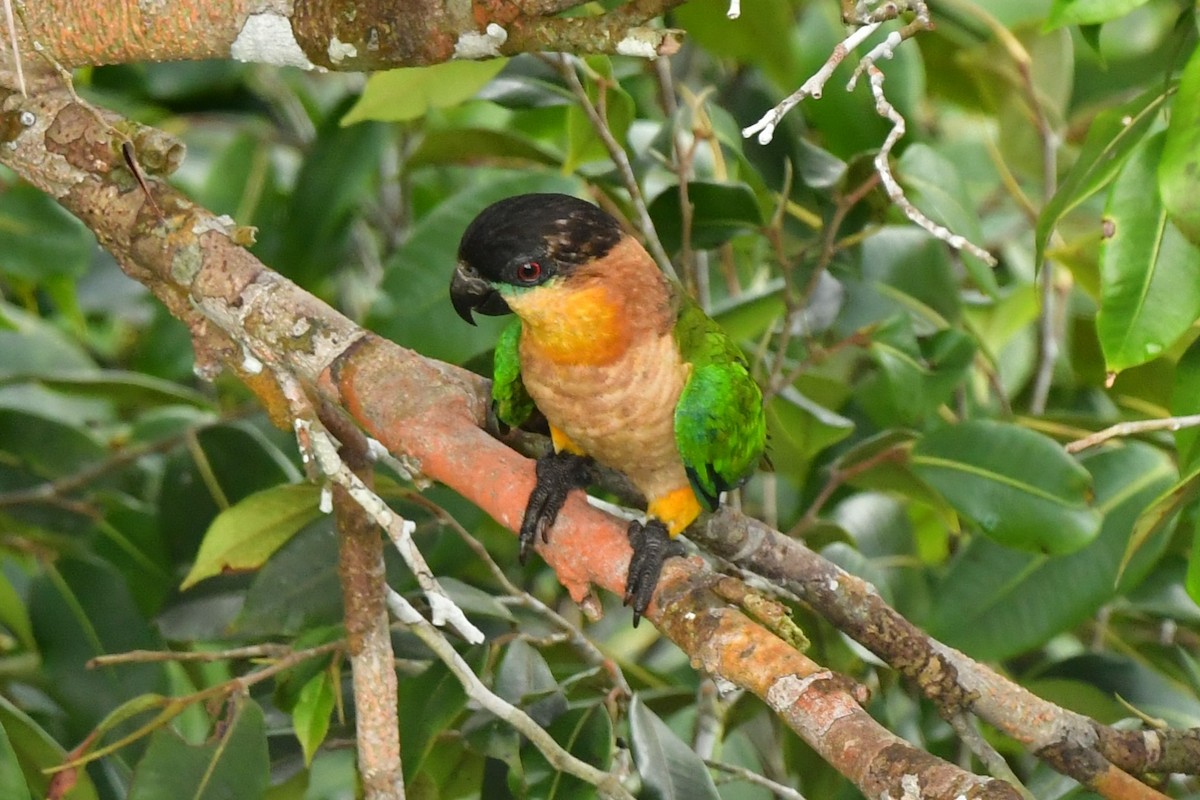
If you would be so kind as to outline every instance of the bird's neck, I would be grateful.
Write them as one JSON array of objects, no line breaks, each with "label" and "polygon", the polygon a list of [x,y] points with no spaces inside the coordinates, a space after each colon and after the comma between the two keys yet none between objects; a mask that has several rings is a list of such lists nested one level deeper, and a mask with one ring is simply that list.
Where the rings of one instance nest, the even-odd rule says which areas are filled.
[{"label": "bird's neck", "polygon": [[673,314],[669,284],[637,240],[626,237],[604,256],[602,264],[582,267],[564,284],[551,288],[547,286],[510,304],[523,321],[522,347],[536,350],[539,355],[559,363],[598,365],[611,363],[621,357],[633,342],[640,341],[648,333],[661,334],[670,331]]}]

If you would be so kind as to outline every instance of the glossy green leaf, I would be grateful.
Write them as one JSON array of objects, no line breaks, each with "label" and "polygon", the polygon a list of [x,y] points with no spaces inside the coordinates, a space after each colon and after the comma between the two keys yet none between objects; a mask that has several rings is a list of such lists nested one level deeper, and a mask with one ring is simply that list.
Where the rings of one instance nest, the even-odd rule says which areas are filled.
[{"label": "glossy green leaf", "polygon": [[292,710],[293,730],[301,744],[306,765],[311,766],[314,755],[325,739],[328,732],[335,703],[335,693],[330,671],[326,669],[319,672],[304,685],[300,692],[298,700]]},{"label": "glossy green leaf", "polygon": [[453,60],[428,66],[403,68],[374,73],[369,78],[361,96],[341,121],[344,126],[367,120],[390,122],[412,120],[424,116],[430,109],[454,106],[471,98],[503,69],[508,60],[498,58],[487,60]]},{"label": "glossy green leaf", "polygon": [[1105,213],[1106,236],[1101,248],[1102,293],[1096,328],[1109,370],[1116,372],[1158,357],[1200,317],[1200,250],[1189,242],[1170,221],[1158,195],[1156,175],[1165,137],[1160,133],[1143,142],[1131,155],[1110,190]]},{"label": "glossy green leaf", "polygon": [[61,765],[67,758],[67,751],[45,729],[4,695],[0,695],[0,728],[19,764],[28,792],[38,798],[48,797],[52,782],[68,780],[72,783],[70,790],[62,796],[62,800],[97,800],[98,795],[90,775],[85,769],[69,770],[69,774],[56,779],[49,771]]},{"label": "glossy green leaf", "polygon": [[450,128],[429,131],[407,162],[410,168],[442,164],[472,164],[487,159],[522,162],[552,166],[560,162],[558,156],[525,137],[510,131],[478,128]]},{"label": "glossy green leaf", "polygon": [[136,663],[90,669],[86,665],[91,658],[104,654],[161,648],[162,641],[140,614],[126,584],[113,567],[97,559],[62,558],[56,564],[56,569],[36,578],[30,586],[28,604],[31,622],[40,653],[48,691],[69,714],[73,731],[80,738],[124,702],[144,695],[166,694],[166,676],[162,664]]},{"label": "glossy green leaf", "polygon": [[1089,127],[1087,135],[1078,157],[1052,198],[1039,213],[1035,235],[1036,263],[1041,264],[1051,234],[1062,217],[1112,180],[1133,150],[1142,140],[1175,90],[1174,84],[1163,87],[1153,87],[1134,99],[1120,106],[1100,112]]},{"label": "glossy green leaf", "polygon": [[[572,709],[562,714],[546,730],[565,750],[586,763],[602,770],[608,770],[614,748],[614,737],[612,721],[603,703],[595,703],[584,707]],[[598,797],[596,787],[573,776],[555,769],[538,749],[530,745],[525,748],[522,758],[525,769],[526,796],[555,800],[581,800]]]},{"label": "glossy green leaf", "polygon": [[1157,534],[1167,529],[1181,511],[1192,505],[1200,493],[1200,466],[1197,466],[1148,504],[1135,523],[1120,565],[1121,572],[1143,546]]},{"label": "glossy green leaf", "polygon": [[[978,221],[978,214],[973,208],[958,170],[952,162],[926,145],[917,143],[907,148],[897,164],[897,176],[909,191],[910,200],[930,218],[980,246],[984,245],[982,230]],[[962,252],[961,258],[976,288],[995,298],[998,293],[998,285],[991,267],[972,254]],[[942,249],[941,259],[945,261],[944,245],[933,239],[927,246]],[[917,239],[919,231],[909,235]]]},{"label": "glossy green leaf", "polygon": [[1182,729],[1200,727],[1200,701],[1194,692],[1145,663],[1134,654],[1122,655],[1111,653],[1088,653],[1071,658],[1052,665],[1040,673],[1045,677],[1073,676],[1094,686],[1110,696],[1116,696],[1149,717],[1164,720],[1168,726]]},{"label": "glossy green leaf", "polygon": [[231,710],[231,717],[223,722],[213,739],[199,746],[189,744],[172,730],[161,730],[152,735],[146,754],[136,766],[128,800],[258,800],[264,796],[269,782],[268,755],[265,725],[261,708],[250,699],[243,699]]},{"label": "glossy green leaf", "polygon": [[[591,71],[596,72],[605,83],[602,89],[595,80],[583,79],[584,87],[593,105],[604,110],[608,129],[614,141],[622,147],[626,147],[626,135],[635,115],[635,106],[632,97],[614,80],[611,60],[606,56],[587,56],[584,60]],[[567,153],[563,166],[563,172],[570,173],[591,162],[603,162],[606,170],[610,162],[609,150],[600,138],[593,123],[583,108],[577,103],[568,107],[566,128],[567,140]]]},{"label": "glossy green leaf", "polygon": [[[1200,413],[1200,341],[1196,341],[1186,350],[1176,363],[1174,373],[1175,382],[1171,396],[1170,412],[1174,416],[1188,416]],[[1197,463],[1200,456],[1200,426],[1185,426],[1174,432],[1175,444],[1181,471],[1187,472]]]},{"label": "glossy green leaf", "polygon": [[973,522],[983,534],[1004,546],[1049,553],[1069,553],[1091,542],[1100,530],[1101,517],[1091,505],[1091,479],[1087,471],[1048,438],[1016,425],[986,421],[971,421],[937,430],[916,443],[911,461],[918,475],[942,494],[962,515]]},{"label": "glossy green leaf", "polygon": [[1170,458],[1155,448],[1134,442],[1125,447],[1103,450],[1088,456],[1083,462],[1095,479],[1097,508],[1104,514],[1102,529],[1093,542],[1072,554],[1051,557],[1012,550],[980,537],[970,541],[932,590],[936,601],[922,626],[940,640],[983,660],[1003,660],[1037,646],[1095,614],[1103,605],[1141,583],[1164,552],[1170,538],[1168,530],[1153,534],[1118,578],[1118,571],[1133,525],[1147,504],[1175,481],[1176,473]]},{"label": "glossy green leaf", "polygon": [[1045,24],[1045,30],[1050,30],[1067,25],[1093,25],[1116,19],[1149,2],[1149,0],[1054,0]]},{"label": "glossy green leaf", "polygon": [[29,787],[23,774],[17,754],[10,741],[2,722],[0,722],[0,795],[8,800],[31,800]]},{"label": "glossy green leaf", "polygon": [[1157,166],[1158,185],[1164,206],[1170,220],[1193,245],[1200,246],[1200,104],[1194,100],[1200,96],[1200,47],[1193,52],[1182,75],[1179,87],[1179,97],[1183,99],[1175,103],[1172,109],[1161,158]]},{"label": "glossy green leaf", "polygon": [[756,64],[782,86],[787,86],[798,68],[795,49],[790,33],[796,24],[794,8],[785,0],[768,0],[756,6],[756,13],[750,14],[747,7],[743,7],[743,12],[735,21],[727,18],[729,4],[723,0],[694,0],[673,11],[675,23],[688,32],[688,37],[718,56],[746,60]]},{"label": "glossy green leaf", "polygon": [[240,612],[231,628],[241,635],[253,637],[297,636],[307,628],[335,624],[343,618],[342,596],[337,574],[338,550],[332,515],[322,515],[300,530],[276,552],[254,576]]},{"label": "glossy green leaf", "polygon": [[639,694],[635,694],[629,709],[629,721],[634,762],[642,779],[645,796],[654,800],[717,800],[719,796],[707,767],[694,750],[684,742],[652,711],[647,707]]},{"label": "glossy green leaf", "polygon": [[24,602],[5,573],[0,570],[0,623],[26,650],[35,651],[36,647],[27,610]]},{"label": "glossy green leaf", "polygon": [[212,401],[200,392],[174,382],[139,373],[116,370],[106,370],[96,375],[62,375],[48,374],[38,378],[38,383],[74,396],[94,397],[107,400],[122,408],[137,408],[149,406],[172,404],[186,404],[204,408],[212,408]]},{"label": "glossy green leaf", "polygon": [[854,431],[854,422],[814,402],[789,385],[770,399],[766,409],[768,428],[769,453],[776,471],[799,483],[803,481],[813,458],[826,448],[848,437]]},{"label": "glossy green leaf", "polygon": [[91,261],[95,239],[80,222],[46,194],[28,185],[17,185],[0,190],[0,275],[34,281],[56,276],[74,278],[82,275]]},{"label": "glossy green leaf", "polygon": [[226,572],[257,569],[298,531],[319,516],[318,499],[319,490],[311,484],[291,484],[278,486],[254,494],[219,514],[207,532],[191,569],[180,586],[185,590],[206,578]]},{"label": "glossy green leaf", "polygon": [[107,455],[105,448],[84,428],[36,414],[0,408],[0,457],[25,466],[39,477],[48,478],[63,476],[79,470],[89,463],[98,461]]},{"label": "glossy green leaf", "polygon": [[[726,184],[694,180],[688,184],[688,200],[692,207],[691,229],[691,246],[696,249],[710,249],[720,246],[739,233],[756,229],[764,223],[756,197],[750,188],[743,184]],[[683,222],[678,185],[662,191],[649,203],[649,212],[665,249],[670,253],[678,252],[683,246]]]},{"label": "glossy green leaf", "polygon": [[1200,606],[1200,523],[1197,523],[1193,532],[1191,551],[1186,574],[1185,587],[1188,594],[1196,604]]},{"label": "glossy green leaf", "polygon": [[435,662],[418,675],[407,678],[399,683],[399,708],[421,708],[421,714],[401,713],[399,723],[403,764],[406,780],[411,782],[420,772],[424,762],[438,742],[438,737],[457,720],[466,706],[466,694],[457,678],[440,662]]}]

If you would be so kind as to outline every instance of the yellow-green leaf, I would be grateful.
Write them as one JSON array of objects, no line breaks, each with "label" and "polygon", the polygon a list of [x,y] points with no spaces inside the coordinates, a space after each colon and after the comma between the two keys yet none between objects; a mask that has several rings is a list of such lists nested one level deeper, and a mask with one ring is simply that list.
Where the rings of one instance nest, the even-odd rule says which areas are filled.
[{"label": "yellow-green leaf", "polygon": [[191,570],[180,587],[186,589],[203,579],[232,570],[251,570],[259,567],[299,530],[319,515],[317,487],[307,484],[290,484],[273,487],[253,494],[219,514],[207,531]]},{"label": "yellow-green leaf", "polygon": [[486,61],[455,60],[429,66],[397,69],[371,75],[361,97],[342,119],[342,125],[368,120],[389,121],[404,121],[422,117],[429,109],[451,107],[471,98],[505,66],[507,59],[495,59]]}]

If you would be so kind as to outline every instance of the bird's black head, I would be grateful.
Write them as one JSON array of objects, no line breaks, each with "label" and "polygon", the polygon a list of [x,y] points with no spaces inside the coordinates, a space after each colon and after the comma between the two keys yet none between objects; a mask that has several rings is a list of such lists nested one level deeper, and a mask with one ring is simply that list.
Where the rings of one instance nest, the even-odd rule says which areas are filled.
[{"label": "bird's black head", "polygon": [[465,230],[459,247],[458,262],[450,288],[455,310],[467,321],[473,323],[472,311],[492,315],[503,314],[509,311],[497,287],[535,287],[557,276],[567,276],[576,268],[606,255],[622,237],[621,227],[615,219],[591,203],[564,194],[525,194],[502,200],[484,209]]}]

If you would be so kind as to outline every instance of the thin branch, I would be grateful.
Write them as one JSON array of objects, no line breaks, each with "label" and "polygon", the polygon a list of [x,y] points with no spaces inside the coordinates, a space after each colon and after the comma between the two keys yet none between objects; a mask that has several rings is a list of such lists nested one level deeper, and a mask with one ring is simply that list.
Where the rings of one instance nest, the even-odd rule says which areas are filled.
[{"label": "thin branch", "polygon": [[16,16],[14,10],[12,0],[4,0],[4,7],[6,18],[7,30],[12,51],[12,58],[14,66],[19,90],[24,97],[28,96],[19,44],[17,36]]},{"label": "thin branch", "polygon": [[580,104],[596,133],[605,146],[622,179],[638,217],[638,223],[649,250],[665,274],[674,279],[679,279],[659,239],[631,163],[624,148],[613,136],[606,115],[589,97],[578,76],[569,55],[560,54],[548,57],[549,62],[556,68]]},{"label": "thin branch", "polygon": [[1077,440],[1067,443],[1064,449],[1069,453],[1077,453],[1112,439],[1151,432],[1164,431],[1176,432],[1185,428],[1200,426],[1200,414],[1121,422]]},{"label": "thin branch", "polygon": [[511,726],[536,746],[554,768],[572,775],[596,787],[602,797],[634,800],[634,796],[622,786],[616,776],[598,769],[582,761],[565,750],[540,726],[523,711],[492,692],[481,680],[438,630],[425,620],[405,598],[388,588],[388,604],[394,616],[422,641],[446,665],[459,681],[471,699],[488,711]]},{"label": "thin branch", "polygon": [[86,665],[90,669],[130,663],[181,662],[196,662],[207,663],[230,660],[273,658],[282,658],[296,651],[285,644],[266,643],[256,645],[212,651],[159,651],[137,650],[114,654],[104,654],[91,658]]}]

